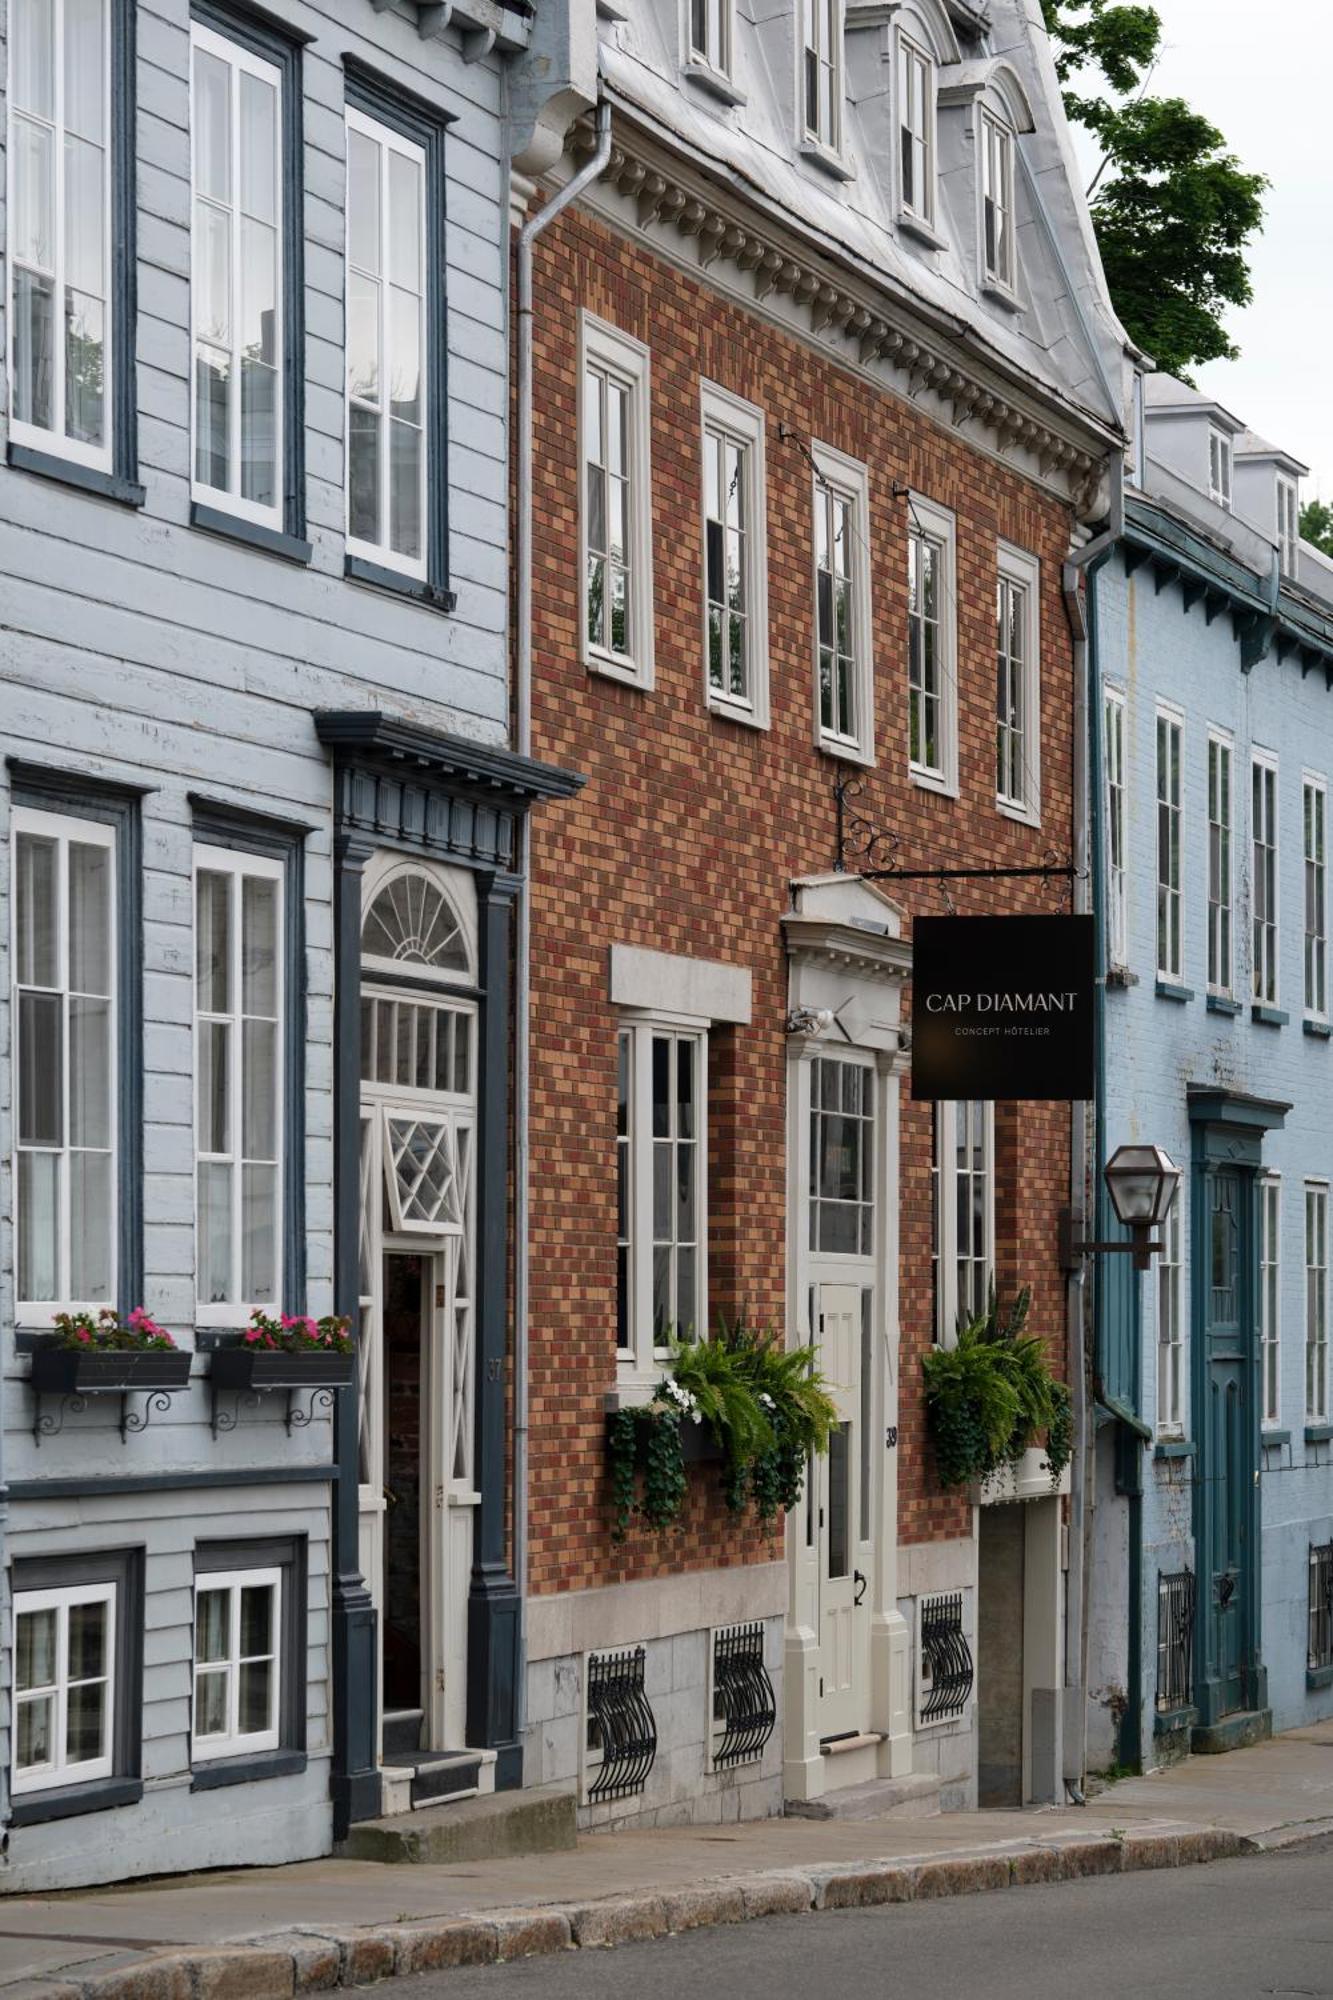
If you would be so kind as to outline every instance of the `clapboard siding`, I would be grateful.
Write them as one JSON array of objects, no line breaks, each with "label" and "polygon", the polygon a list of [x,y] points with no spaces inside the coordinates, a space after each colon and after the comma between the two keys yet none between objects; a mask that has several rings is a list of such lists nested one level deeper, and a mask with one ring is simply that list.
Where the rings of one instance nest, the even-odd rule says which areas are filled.
[{"label": "clapboard siding", "polygon": [[[137,452],[146,505],[136,510],[0,464],[0,720],[5,754],[55,769],[141,787],[142,891],[144,1302],[187,1347],[194,1343],[192,794],[300,822],[305,839],[305,1254],[309,1310],[330,1309],[333,1260],[333,877],[330,770],[312,725],[314,709],[372,706],[481,742],[503,743],[507,725],[507,198],[499,59],[463,63],[457,37],[422,38],[414,9],[376,10],[368,0],[265,0],[302,37],[304,513],[311,561],[295,564],[191,527],[189,0],[140,0],[137,11]],[[113,1850],[118,1873],[291,1859],[328,1850],[329,1490],[282,1483],[287,1467],[328,1463],[333,1443],[327,1416],[289,1434],[279,1394],[214,1439],[205,1364],[144,1433],[121,1440],[117,1399],[96,1399],[36,1448],[27,1367],[13,1340],[12,1118],[8,979],[0,981],[0,1290],[6,1477],[16,1481],[272,1469],[272,1482],[177,1492],[18,1500],[9,1511],[5,1556],[136,1546],[146,1550],[143,1803],[100,1818],[94,1844],[77,1818],[13,1832],[6,1888],[58,1888],[97,1878],[96,1853]],[[443,284],[447,292],[451,616],[345,579],[344,565],[344,54],[449,114]],[[222,1527],[233,1536],[303,1534],[308,1542],[308,1768],[303,1775],[229,1790],[225,1802],[189,1790],[193,1549]],[[10,865],[8,781],[0,781],[0,907],[8,907]],[[0,1771],[8,1767],[8,1660],[0,1673]]]}]

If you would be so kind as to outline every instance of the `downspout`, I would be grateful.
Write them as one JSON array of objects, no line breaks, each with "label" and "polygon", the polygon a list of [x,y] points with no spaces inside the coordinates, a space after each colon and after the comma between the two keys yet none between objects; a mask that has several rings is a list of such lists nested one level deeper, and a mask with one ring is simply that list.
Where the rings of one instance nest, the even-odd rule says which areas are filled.
[{"label": "downspout", "polygon": [[[1097,1023],[1092,1170],[1103,1155],[1104,1019],[1105,912],[1101,886],[1103,780],[1096,613],[1096,576],[1122,538],[1124,514],[1124,463],[1119,453],[1110,461],[1111,487],[1108,527],[1065,562],[1061,579],[1074,648],[1073,751],[1074,826],[1073,830],[1074,910],[1094,915]],[[1070,1494],[1069,1551],[1065,1632],[1065,1686],[1077,1701],[1072,1733],[1067,1712],[1064,1739],[1064,1780],[1073,1797],[1082,1803],[1087,1730],[1088,1585],[1095,1492],[1092,1408],[1088,1390],[1088,1346],[1094,1330],[1084,1263],[1067,1276],[1067,1323],[1070,1354],[1078,1363],[1070,1369],[1074,1463]],[[1086,1212],[1089,1181],[1089,1122],[1086,1102],[1072,1104],[1069,1204],[1075,1215]]]},{"label": "downspout", "polygon": [[[529,1261],[530,963],[530,815],[520,819],[516,913],[514,1012],[515,1179],[514,1248],[514,1400],[512,1498],[514,1576],[519,1598],[519,1633],[517,1674],[517,1725],[520,1741],[526,1722],[526,1673],[528,1621]],[[537,238],[605,169],[611,154],[611,107],[603,97],[597,105],[596,149],[590,160],[520,229],[517,253],[517,506],[515,559],[517,574],[514,746],[521,756],[531,756],[532,714],[533,390],[533,251]]]}]

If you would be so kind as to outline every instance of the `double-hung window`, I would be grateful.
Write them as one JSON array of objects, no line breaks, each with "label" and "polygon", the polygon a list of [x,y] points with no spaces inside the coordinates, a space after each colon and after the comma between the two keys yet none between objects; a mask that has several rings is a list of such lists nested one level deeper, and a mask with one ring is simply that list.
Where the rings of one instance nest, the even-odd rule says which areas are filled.
[{"label": "double-hung window", "polygon": [[1035,558],[1004,545],[999,548],[997,584],[996,803],[1006,813],[1035,823],[1040,813],[1040,695],[1038,622],[1039,568]]},{"label": "double-hung window", "polygon": [[1326,849],[1327,787],[1323,777],[1306,773],[1303,782],[1304,936],[1304,1012],[1308,1018],[1321,1021],[1327,1020],[1327,904]]},{"label": "double-hung window", "polygon": [[1157,1427],[1162,1433],[1179,1434],[1183,1425],[1183,1385],[1184,1357],[1182,1287],[1183,1194],[1178,1194],[1161,1229],[1162,1247],[1157,1260]]},{"label": "double-hung window", "polygon": [[986,1312],[994,1271],[994,1105],[986,1101],[939,1101],[935,1108],[935,1145],[933,1165],[935,1339],[951,1345],[959,1328]]},{"label": "double-hung window", "polygon": [[298,424],[289,400],[299,392],[286,355],[295,349],[292,326],[298,274],[288,268],[286,205],[299,202],[299,184],[292,185],[300,155],[288,122],[295,117],[295,54],[289,50],[265,52],[268,36],[255,43],[239,23],[235,35],[196,19],[191,30],[193,457],[194,518],[215,526],[210,509],[277,534],[299,530]]},{"label": "double-hung window", "polygon": [[79,1785],[112,1776],[114,1765],[114,1742],[117,1585],[107,1581],[99,1583],[71,1583],[57,1588],[15,1591],[14,1604],[13,1789],[16,1796],[55,1787]]},{"label": "double-hung window", "polygon": [[908,733],[910,774],[915,781],[934,789],[952,791],[957,789],[957,686],[955,664],[954,520],[951,514],[913,495],[909,497],[908,565]]},{"label": "double-hung window", "polygon": [[1258,1251],[1261,1372],[1261,1421],[1266,1428],[1280,1424],[1281,1400],[1280,1369],[1280,1217],[1281,1185],[1277,1176],[1264,1175],[1258,1181],[1259,1213],[1259,1247]]},{"label": "double-hung window", "polygon": [[649,414],[650,357],[643,344],[584,313],[581,323],[582,353],[580,416],[583,656],[588,666],[649,688],[653,680],[652,535]]},{"label": "double-hung window", "polygon": [[865,467],[818,442],[811,448],[815,464],[813,491],[815,556],[816,726],[818,743],[837,755],[868,762],[873,754],[873,679],[870,644],[869,535],[869,489]]},{"label": "double-hung window", "polygon": [[704,631],[707,697],[711,707],[740,721],[767,727],[768,695],[764,419],[761,411],[707,382],[702,387],[704,558]]},{"label": "double-hung window", "polygon": [[1323,1424],[1328,1419],[1328,1188],[1326,1183],[1305,1183],[1305,1341],[1306,1421]]},{"label": "double-hung window", "polygon": [[1104,746],[1104,785],[1106,820],[1105,845],[1107,896],[1107,948],[1110,965],[1123,968],[1128,956],[1126,777],[1125,752],[1125,699],[1120,690],[1107,688],[1103,700]]},{"label": "double-hung window", "polygon": [[1225,996],[1230,995],[1233,981],[1232,918],[1233,747],[1229,738],[1210,732],[1207,748],[1208,766],[1208,903],[1207,980],[1209,991]]},{"label": "double-hung window", "polygon": [[112,344],[128,339],[128,328],[112,325],[113,209],[118,162],[114,159],[112,77],[117,68],[112,35],[127,31],[113,0],[13,0],[9,11],[8,160],[10,441],[106,473],[112,466],[112,385],[121,360]]},{"label": "double-hung window", "polygon": [[730,78],[732,67],[733,0],[688,0],[689,26],[689,61],[702,65],[720,77]]},{"label": "double-hung window", "polygon": [[1157,974],[1161,980],[1178,983],[1183,977],[1181,856],[1182,844],[1182,723],[1178,716],[1160,709],[1156,716],[1156,799],[1157,899],[1156,906]]},{"label": "double-hung window", "polygon": [[197,1762],[276,1749],[279,1741],[280,1640],[282,1571],[277,1568],[205,1573],[196,1577],[192,1757]]},{"label": "double-hung window", "polygon": [[900,169],[900,202],[903,212],[922,224],[933,225],[935,220],[935,69],[931,57],[905,34],[898,35],[898,101]]},{"label": "double-hung window", "polygon": [[980,114],[982,264],[985,283],[1012,292],[1016,279],[1014,188],[1014,134],[1009,127],[983,108]]},{"label": "double-hung window", "polygon": [[820,148],[835,154],[841,150],[843,0],[803,0],[804,29],[803,62],[803,122],[806,139]]},{"label": "double-hung window", "polygon": [[1278,839],[1276,762],[1265,756],[1256,756],[1252,762],[1251,875],[1252,933],[1252,990],[1255,1003],[1275,1007],[1278,1002]]},{"label": "double-hung window", "polygon": [[1210,425],[1209,434],[1209,495],[1215,503],[1229,510],[1232,503],[1232,441],[1227,433]]},{"label": "double-hung window", "polygon": [[1298,486],[1292,479],[1278,478],[1276,485],[1278,542],[1281,574],[1293,579],[1298,576],[1300,532]]},{"label": "double-hung window", "polygon": [[449,586],[449,532],[446,502],[448,446],[443,291],[445,256],[444,173],[445,116],[399,94],[349,60],[345,69],[347,173],[346,198],[347,316],[346,573],[361,581],[392,588],[448,611],[455,601]]},{"label": "double-hung window", "polygon": [[195,847],[196,1254],[198,1317],[202,1324],[241,1325],[255,1306],[275,1311],[282,1297],[284,1037],[285,1020],[284,873],[281,863],[263,856],[200,844]]},{"label": "double-hung window", "polygon": [[115,831],[104,823],[19,807],[14,812],[12,916],[14,1121],[16,1162],[17,1310],[20,1318],[45,1320],[62,1307],[112,1305],[117,1292],[117,900]]},{"label": "double-hung window", "polygon": [[707,1033],[644,1020],[621,1026],[618,1037],[617,1126],[618,1258],[618,1351],[623,1367],[646,1374],[673,1339],[698,1339],[706,1336],[707,1146],[706,1135]]},{"label": "double-hung window", "polygon": [[851,1058],[817,1058],[811,1067],[810,1092],[809,1248],[814,1253],[868,1257],[874,1255],[874,1109],[876,1076],[873,1067]]}]

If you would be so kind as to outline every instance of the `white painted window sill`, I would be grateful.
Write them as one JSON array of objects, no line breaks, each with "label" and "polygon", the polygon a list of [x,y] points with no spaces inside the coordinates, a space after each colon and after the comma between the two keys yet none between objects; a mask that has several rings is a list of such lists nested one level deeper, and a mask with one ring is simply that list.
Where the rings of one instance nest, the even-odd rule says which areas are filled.
[{"label": "white painted window sill", "polygon": [[848,183],[856,178],[856,168],[838,153],[823,143],[807,137],[799,143],[800,154],[835,180]]},{"label": "white painted window sill", "polygon": [[996,807],[1000,814],[1019,823],[1039,829],[1041,822],[1039,808],[1023,804],[1012,800],[997,796]]},{"label": "white painted window sill", "polygon": [[653,687],[652,670],[638,667],[631,659],[618,659],[614,656],[599,653],[591,648],[585,650],[583,663],[588,671],[647,692]]},{"label": "white painted window sill", "polygon": [[866,768],[873,768],[876,761],[873,748],[851,743],[844,739],[820,734],[816,740],[817,750],[837,760],[856,764]]},{"label": "white painted window sill", "polygon": [[660,1373],[649,1380],[627,1378],[605,1393],[604,1408],[608,1415],[627,1409],[645,1408],[653,1402],[661,1377]]},{"label": "white painted window sill", "polygon": [[898,214],[898,227],[903,233],[911,236],[930,249],[941,250],[948,248],[948,239],[941,234],[931,221],[903,208]]},{"label": "white painted window sill", "polygon": [[957,798],[959,794],[958,783],[944,774],[919,767],[909,766],[909,777],[911,782],[920,788],[941,795]]},{"label": "white painted window sill", "polygon": [[708,696],[708,710],[715,716],[746,727],[758,730],[767,730],[769,725],[767,716],[759,713],[750,705],[729,701],[713,692]]},{"label": "white painted window sill", "polygon": [[691,82],[728,107],[741,107],[747,102],[747,94],[738,87],[730,77],[706,62],[695,59],[685,63],[683,74]]}]

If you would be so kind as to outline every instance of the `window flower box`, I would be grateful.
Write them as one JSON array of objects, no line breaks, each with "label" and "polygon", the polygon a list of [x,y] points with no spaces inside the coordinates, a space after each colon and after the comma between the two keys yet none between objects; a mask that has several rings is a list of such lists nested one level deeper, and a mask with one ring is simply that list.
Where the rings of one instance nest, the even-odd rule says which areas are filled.
[{"label": "window flower box", "polygon": [[355,1354],[312,1350],[275,1350],[244,1344],[213,1350],[210,1361],[210,1382],[215,1389],[244,1392],[297,1390],[318,1387],[347,1387],[354,1381]]},{"label": "window flower box", "polygon": [[99,1347],[75,1348],[51,1345],[33,1351],[30,1384],[38,1395],[81,1396],[155,1390],[173,1391],[183,1389],[188,1383],[193,1356],[190,1351],[171,1348],[122,1349]]}]

